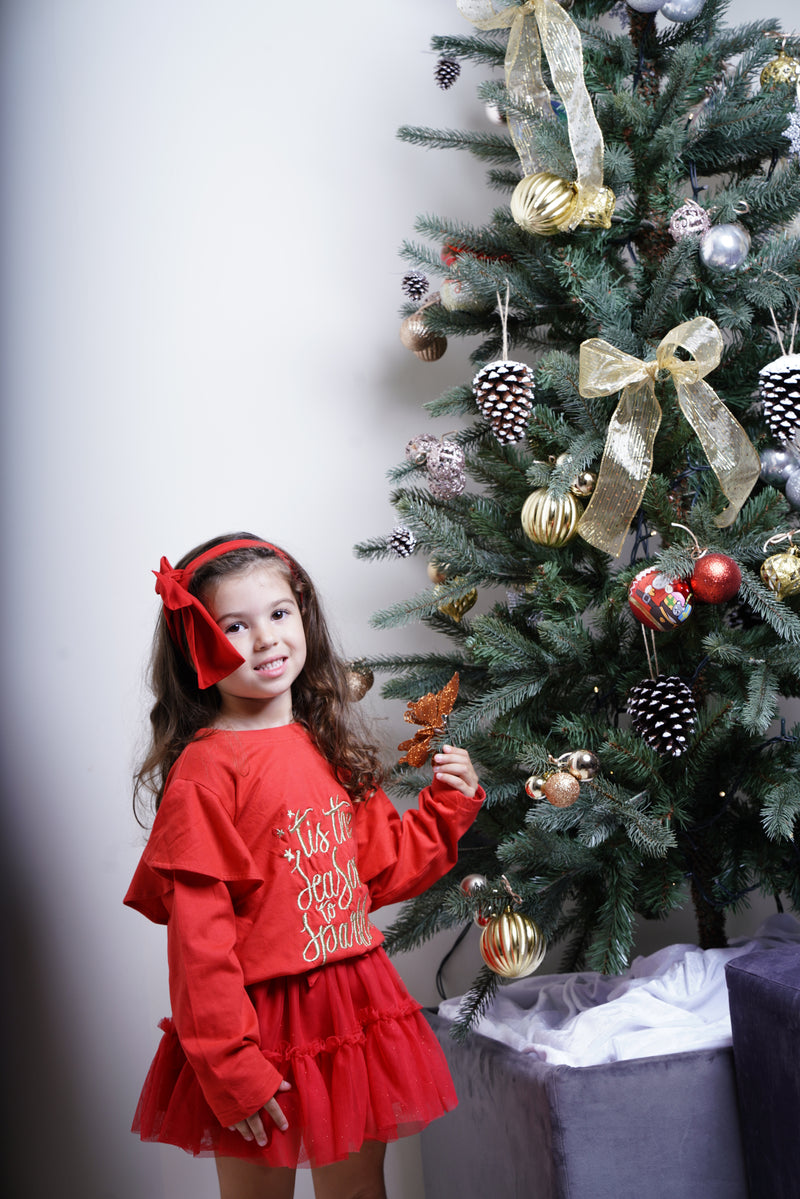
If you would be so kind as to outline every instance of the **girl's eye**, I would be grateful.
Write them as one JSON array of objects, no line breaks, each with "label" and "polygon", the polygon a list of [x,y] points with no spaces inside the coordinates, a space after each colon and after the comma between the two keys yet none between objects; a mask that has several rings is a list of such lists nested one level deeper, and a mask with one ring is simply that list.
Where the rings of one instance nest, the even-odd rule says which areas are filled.
[{"label": "girl's eye", "polygon": [[239,632],[243,627],[242,622],[236,621],[228,625],[224,630],[225,634],[228,635]]},{"label": "girl's eye", "polygon": [[288,611],[284,609],[277,609],[273,614],[273,619],[282,619],[288,615]]}]

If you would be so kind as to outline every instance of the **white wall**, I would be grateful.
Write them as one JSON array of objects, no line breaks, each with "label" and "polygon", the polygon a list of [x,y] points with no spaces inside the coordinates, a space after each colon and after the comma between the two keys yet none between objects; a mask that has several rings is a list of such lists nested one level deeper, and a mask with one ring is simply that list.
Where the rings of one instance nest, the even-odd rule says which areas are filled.
[{"label": "white wall", "polygon": [[[481,167],[463,155],[424,154],[394,140],[398,124],[472,125],[483,120],[470,73],[448,94],[433,85],[429,37],[464,27],[452,0],[291,4],[238,0],[6,0],[0,19],[2,150],[5,653],[3,873],[7,977],[17,1173],[12,1194],[112,1199],[215,1196],[213,1165],[133,1140],[126,1130],[167,1003],[162,932],[121,907],[121,898],[142,846],[129,804],[130,775],[147,719],[142,676],[156,607],[150,572],[163,552],[173,559],[207,536],[242,526],[288,546],[318,578],[348,655],[419,645],[419,632],[379,633],[369,627],[370,613],[425,583],[424,562],[358,563],[351,546],[393,524],[384,474],[413,434],[428,427],[419,404],[469,375],[465,346],[452,346],[441,363],[422,365],[397,341],[402,263],[395,250],[421,210],[482,221],[498,198],[483,187]],[[415,1141],[389,1151],[394,1199],[416,1199],[422,1192]],[[399,963],[422,1002],[435,1002],[433,974],[448,937]],[[395,711],[369,698],[388,746],[404,736]],[[468,943],[449,977],[453,991],[469,981],[478,952]],[[731,19],[749,19],[748,5],[736,0]],[[790,0],[771,6],[790,25]]]}]

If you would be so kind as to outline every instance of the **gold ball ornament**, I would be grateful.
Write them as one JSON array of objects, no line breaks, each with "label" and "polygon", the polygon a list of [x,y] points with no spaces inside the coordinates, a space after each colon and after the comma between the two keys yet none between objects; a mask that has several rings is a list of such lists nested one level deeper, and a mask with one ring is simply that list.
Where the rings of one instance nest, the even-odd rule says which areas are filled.
[{"label": "gold ball ornament", "polygon": [[527,916],[509,909],[488,921],[481,934],[479,947],[482,958],[492,971],[504,978],[522,978],[534,972],[542,962],[546,951],[546,943],[537,925]]},{"label": "gold ball ornament", "polygon": [[435,333],[428,328],[419,312],[411,314],[402,321],[400,328],[400,337],[401,343],[423,361],[435,361],[442,357],[447,347],[447,339]]},{"label": "gold ball ornament", "polygon": [[546,781],[546,776],[538,776],[532,775],[525,782],[524,787],[527,795],[534,800],[539,800],[544,798],[545,793],[544,788]]},{"label": "gold ball ornament", "polygon": [[347,670],[347,682],[350,699],[355,702],[359,702],[374,684],[374,675],[372,669],[361,663],[355,662],[349,664]]},{"label": "gold ball ornament", "polygon": [[511,215],[516,223],[527,232],[547,236],[561,232],[569,221],[577,200],[577,185],[549,172],[540,172],[523,178],[515,189],[510,202]]},{"label": "gold ball ornament", "polygon": [[760,569],[761,578],[770,589],[776,594],[778,599],[782,600],[800,592],[800,551],[792,545],[789,550],[773,555],[764,561]]},{"label": "gold ball ornament", "polygon": [[800,62],[785,53],[783,47],[778,56],[767,64],[761,72],[760,81],[762,89],[772,90],[776,86],[785,85],[795,87],[800,81]]},{"label": "gold ball ornament", "polygon": [[597,478],[597,473],[586,470],[580,473],[570,489],[573,494],[580,497],[587,497],[591,495],[595,489]]},{"label": "gold ball ornament", "polygon": [[521,522],[524,533],[531,540],[538,544],[551,547],[558,547],[566,543],[575,535],[582,510],[581,506],[572,492],[560,497],[551,495],[546,488],[540,488],[531,493],[525,502],[521,515]]},{"label": "gold ball ornament", "polygon": [[451,312],[455,311],[476,312],[485,311],[488,306],[486,302],[475,290],[474,286],[466,281],[447,278],[442,283],[439,290],[442,304],[445,309]]},{"label": "gold ball ornament", "polygon": [[585,781],[596,776],[600,767],[600,760],[595,753],[586,749],[580,749],[563,754],[558,760],[558,765],[564,770],[568,771],[575,779]]},{"label": "gold ball ornament", "polygon": [[544,786],[544,796],[550,804],[556,807],[562,808],[571,806],[577,799],[580,793],[580,782],[573,774],[565,770],[559,770],[550,775],[547,779]]},{"label": "gold ball ornament", "polygon": [[439,564],[432,559],[427,566],[427,573],[430,580],[436,584],[442,584],[447,580],[446,567]]}]

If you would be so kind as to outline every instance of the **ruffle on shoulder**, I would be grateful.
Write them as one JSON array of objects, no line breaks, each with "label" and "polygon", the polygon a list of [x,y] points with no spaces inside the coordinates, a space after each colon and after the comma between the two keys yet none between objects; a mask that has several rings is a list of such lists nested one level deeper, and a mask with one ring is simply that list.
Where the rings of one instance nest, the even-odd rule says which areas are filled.
[{"label": "ruffle on shoulder", "polygon": [[215,794],[196,783],[178,780],[168,790],[157,814],[150,837],[123,902],[157,923],[166,923],[169,911],[163,899],[171,890],[176,877],[187,883],[226,882],[235,901],[243,899],[263,885],[264,879],[229,814]]}]

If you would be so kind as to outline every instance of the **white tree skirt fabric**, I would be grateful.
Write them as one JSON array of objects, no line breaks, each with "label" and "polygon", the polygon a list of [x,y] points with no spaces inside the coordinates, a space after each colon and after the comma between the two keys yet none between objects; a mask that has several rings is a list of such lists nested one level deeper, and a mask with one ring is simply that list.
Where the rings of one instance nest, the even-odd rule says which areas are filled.
[{"label": "white tree skirt fabric", "polygon": [[[734,958],[757,949],[796,944],[800,969],[800,922],[786,913],[768,917],[753,939],[736,941],[729,948],[705,950],[686,944],[671,945],[648,956],[636,958],[627,973],[614,977],[593,972],[528,977],[503,986],[475,1027],[474,1031],[551,1063],[579,1067],[690,1050],[715,1048],[731,1044],[731,1027],[724,965]],[[457,1015],[463,996],[444,1001],[437,1011],[450,1021]]]}]

